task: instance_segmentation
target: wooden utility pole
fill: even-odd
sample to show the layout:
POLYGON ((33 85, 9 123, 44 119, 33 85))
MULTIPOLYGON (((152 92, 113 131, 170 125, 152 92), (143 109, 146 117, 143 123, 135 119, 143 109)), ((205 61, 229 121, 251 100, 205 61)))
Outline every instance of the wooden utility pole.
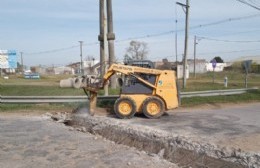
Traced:
POLYGON ((176 4, 186 8, 185 12, 186 16, 185 25, 185 40, 184 51, 183 66, 183 87, 185 90, 186 86, 186 78, 187 72, 186 74, 187 66, 187 61, 188 45, 188 38, 189 22, 189 8, 190 8, 189 4, 189 0, 186 0, 186 4, 181 4, 183 3, 176 2, 176 4))

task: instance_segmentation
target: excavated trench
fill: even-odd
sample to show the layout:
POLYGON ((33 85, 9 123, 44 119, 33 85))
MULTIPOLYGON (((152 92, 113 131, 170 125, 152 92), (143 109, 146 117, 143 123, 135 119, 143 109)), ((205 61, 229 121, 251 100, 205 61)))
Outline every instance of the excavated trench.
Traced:
POLYGON ((227 167, 231 168, 254 167, 260 167, 260 159, 259 155, 247 153, 244 153, 240 150, 224 148, 220 149, 215 145, 204 142, 195 142, 185 137, 173 135, 165 131, 152 129, 146 126, 141 126, 131 125, 121 120, 113 118, 97 116, 93 117, 84 112, 78 112, 71 115, 69 120, 67 120, 65 124, 79 128, 84 128, 84 130, 93 134, 100 135, 103 137, 116 143, 134 147, 138 150, 144 151, 152 155, 158 155, 158 156, 176 164, 182 167, 197 167, 220 168, 227 167))

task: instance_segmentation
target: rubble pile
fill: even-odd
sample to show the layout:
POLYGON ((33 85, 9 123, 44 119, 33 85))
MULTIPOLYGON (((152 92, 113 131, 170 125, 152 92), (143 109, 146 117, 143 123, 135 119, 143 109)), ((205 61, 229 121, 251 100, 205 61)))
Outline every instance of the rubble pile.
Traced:
POLYGON ((99 116, 91 117, 88 113, 80 112, 69 115, 67 114, 59 114, 51 117, 56 121, 79 127, 81 132, 89 132, 96 135, 100 135, 107 139, 115 142, 119 144, 123 144, 151 154, 168 160, 181 166, 202 167, 251 167, 260 167, 260 153, 247 153, 235 148, 221 148, 216 145, 205 142, 199 142, 195 141, 190 138, 160 130, 152 129, 146 126, 141 126, 131 125, 121 120, 99 116))

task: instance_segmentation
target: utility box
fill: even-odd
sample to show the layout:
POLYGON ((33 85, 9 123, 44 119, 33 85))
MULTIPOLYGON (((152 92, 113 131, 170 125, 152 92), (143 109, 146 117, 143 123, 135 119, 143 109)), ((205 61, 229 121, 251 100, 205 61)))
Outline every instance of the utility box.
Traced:
MULTIPOLYGON (((177 78, 179 79, 183 78, 183 65, 178 65, 177 68, 177 78)), ((190 78, 189 77, 189 65, 187 65, 186 72, 186 79, 190 78)))

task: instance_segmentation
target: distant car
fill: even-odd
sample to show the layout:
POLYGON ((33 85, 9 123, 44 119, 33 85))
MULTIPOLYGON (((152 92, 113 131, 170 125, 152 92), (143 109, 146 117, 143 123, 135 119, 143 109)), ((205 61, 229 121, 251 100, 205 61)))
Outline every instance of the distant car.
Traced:
POLYGON ((24 73, 24 78, 27 79, 40 79, 40 74, 38 73, 26 73, 25 75, 24 73))

